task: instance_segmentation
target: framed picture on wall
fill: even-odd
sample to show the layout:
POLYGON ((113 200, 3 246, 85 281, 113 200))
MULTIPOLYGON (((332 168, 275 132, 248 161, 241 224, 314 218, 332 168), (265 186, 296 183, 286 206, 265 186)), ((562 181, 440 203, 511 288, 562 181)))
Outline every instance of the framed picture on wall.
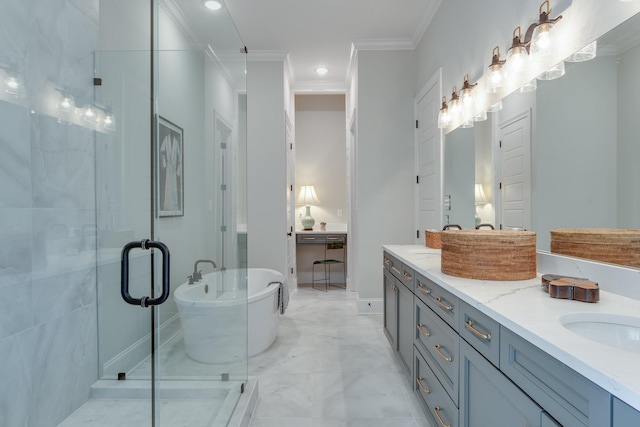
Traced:
POLYGON ((183 162, 184 156, 184 140, 183 129, 161 116, 157 116, 156 163, 156 175, 157 179, 156 186, 157 191, 156 198, 157 213, 158 217, 184 216, 184 166, 183 162))

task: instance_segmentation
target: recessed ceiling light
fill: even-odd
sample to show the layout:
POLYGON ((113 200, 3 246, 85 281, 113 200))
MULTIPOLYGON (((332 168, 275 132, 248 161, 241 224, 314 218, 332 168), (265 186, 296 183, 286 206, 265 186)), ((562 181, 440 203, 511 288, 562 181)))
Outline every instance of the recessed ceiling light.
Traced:
POLYGON ((218 10, 222 8, 222 5, 220 1, 212 0, 204 0, 203 3, 203 5, 207 8, 211 10, 218 10))
POLYGON ((315 70, 318 75, 322 76, 328 73, 328 68, 324 67, 319 67, 315 69, 315 70))

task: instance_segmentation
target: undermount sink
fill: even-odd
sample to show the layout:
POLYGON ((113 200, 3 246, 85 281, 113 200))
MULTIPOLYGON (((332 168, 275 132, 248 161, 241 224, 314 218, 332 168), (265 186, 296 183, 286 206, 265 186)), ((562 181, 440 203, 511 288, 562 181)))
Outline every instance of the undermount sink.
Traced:
POLYGON ((574 333, 598 343, 604 344, 614 348, 636 353, 640 353, 640 317, 620 315, 609 313, 572 313, 562 316, 560 319, 561 324, 567 329, 574 333))

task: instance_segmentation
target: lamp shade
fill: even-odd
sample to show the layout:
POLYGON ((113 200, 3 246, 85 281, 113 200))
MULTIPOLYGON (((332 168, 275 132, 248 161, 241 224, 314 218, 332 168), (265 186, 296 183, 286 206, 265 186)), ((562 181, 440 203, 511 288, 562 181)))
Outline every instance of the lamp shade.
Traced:
POLYGON ((478 204, 487 204, 488 200, 484 192, 482 184, 475 184, 475 203, 478 204))
POLYGON ((303 204, 307 205, 312 204, 318 204, 319 200, 313 185, 304 185, 301 186, 297 201, 298 204, 303 204))

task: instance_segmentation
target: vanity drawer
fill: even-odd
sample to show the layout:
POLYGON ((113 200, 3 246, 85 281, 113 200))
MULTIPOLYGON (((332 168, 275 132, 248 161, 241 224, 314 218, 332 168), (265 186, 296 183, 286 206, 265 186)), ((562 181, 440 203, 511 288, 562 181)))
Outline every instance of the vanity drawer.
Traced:
POLYGON ((415 291, 415 273, 413 269, 409 267, 404 264, 402 264, 401 272, 401 276, 399 278, 402 283, 413 292, 415 291))
POLYGON ((430 419, 431 425, 438 426, 447 426, 454 427, 458 426, 458 409, 440 383, 420 352, 416 348, 414 355, 415 364, 414 368, 415 375, 414 390, 420 401, 423 405, 426 413, 430 419))
POLYGON ((459 319, 459 299, 455 296, 432 281, 417 273, 416 276, 415 294, 436 313, 449 324, 452 328, 457 329, 459 325, 458 323, 459 319))
POLYGON ((416 347, 422 352, 426 360, 430 361, 430 365, 440 380, 441 383, 453 401, 457 404, 458 398, 458 380, 459 366, 458 362, 459 346, 459 335, 453 330, 427 306, 419 300, 416 300, 415 308, 416 306, 415 321, 416 325, 414 342, 416 347))
POLYGON ((466 340, 471 345, 490 362, 495 366, 499 368, 499 361, 500 349, 499 345, 500 339, 500 328, 499 323, 484 314, 464 301, 460 301, 460 325, 459 330, 460 336, 466 340))
POLYGON ((609 393, 585 378, 570 368, 506 328, 502 327, 500 341, 500 369, 563 426, 606 426, 610 425, 611 402, 609 393))
POLYGON ((385 268, 392 273, 395 277, 399 279, 402 277, 403 263, 393 256, 385 252, 383 258, 383 264, 385 268))

